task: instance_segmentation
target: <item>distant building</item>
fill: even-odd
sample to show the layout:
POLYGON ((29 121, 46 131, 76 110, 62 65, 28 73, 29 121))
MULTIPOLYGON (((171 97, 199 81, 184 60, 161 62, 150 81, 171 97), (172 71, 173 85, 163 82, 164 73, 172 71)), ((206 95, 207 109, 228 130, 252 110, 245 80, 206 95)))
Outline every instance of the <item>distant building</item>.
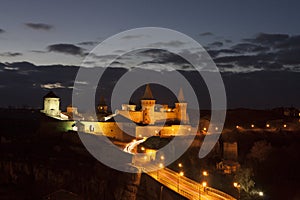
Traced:
POLYGON ((300 117, 300 113, 299 109, 292 107, 279 107, 281 108, 276 108, 272 110, 280 116, 291 117, 300 117))
POLYGON ((235 172, 240 168, 240 164, 238 162, 238 147, 237 142, 230 143, 228 142, 224 142, 223 145, 223 160, 216 165, 217 169, 221 171, 226 174, 230 174, 235 172))

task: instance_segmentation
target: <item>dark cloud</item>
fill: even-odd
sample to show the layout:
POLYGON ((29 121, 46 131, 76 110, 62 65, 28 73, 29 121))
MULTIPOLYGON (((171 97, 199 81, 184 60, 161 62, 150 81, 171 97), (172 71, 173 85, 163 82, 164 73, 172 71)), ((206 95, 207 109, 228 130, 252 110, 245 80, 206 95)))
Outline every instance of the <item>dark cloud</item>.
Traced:
POLYGON ((252 52, 258 52, 270 50, 270 48, 266 46, 259 45, 251 43, 240 43, 238 44, 233 46, 230 48, 236 51, 241 53, 252 52))
POLYGON ((232 43, 232 40, 228 39, 225 39, 225 42, 228 43, 232 43))
POLYGON ((204 32, 199 34, 201 36, 213 36, 214 34, 210 32, 204 32))
POLYGON ((218 68, 230 68, 231 69, 235 67, 234 65, 230 64, 218 64, 218 66, 217 64, 218 68))
MULTIPOLYGON (((51 89, 61 98, 61 109, 65 110, 67 105, 72 102, 72 88, 79 66, 67 66, 59 65, 39 66, 26 62, 0 64, 0 93, 6 98, 0 98, 0 107, 29 105, 38 108, 42 108, 42 97, 51 89)), ((225 85, 228 105, 229 108, 236 107, 269 108, 280 106, 288 106, 293 105, 299 107, 300 97, 299 93, 300 87, 299 83, 300 77, 300 73, 295 73, 291 71, 267 71, 260 71, 248 73, 221 73, 225 85), (284 91, 284 95, 279 94, 278 90, 284 91)), ((127 70, 123 68, 110 68, 104 69, 106 74, 102 76, 101 87, 98 93, 102 95, 106 98, 109 98, 114 87, 117 81, 127 70)), ((198 96, 201 107, 206 102, 210 102, 209 94, 203 81, 199 77, 199 73, 195 71, 180 71, 188 80, 198 96)), ((165 99, 162 103, 171 102, 166 97, 165 93, 152 88, 156 95, 155 97, 165 99)), ((261 63, 271 69, 282 67, 275 63, 261 63)), ((222 64, 218 67, 229 70, 235 68, 235 65, 226 64, 222 64)), ((163 74, 171 78, 175 72, 171 71, 163 74)), ((88 84, 90 80, 82 80, 81 84, 88 84)), ((87 71, 95 73, 93 68, 86 68, 87 71)), ((149 73, 150 70, 140 69, 144 73, 149 73)), ((150 72, 158 76, 163 73, 157 72, 150 72)), ((182 70, 189 66, 182 65, 182 70)))
POLYGON ((261 33, 257 35, 256 34, 255 38, 245 39, 243 40, 259 44, 266 45, 275 45, 279 43, 283 42, 289 38, 289 35, 285 34, 273 34, 265 33, 261 33))
POLYGON ((183 66, 186 68, 191 65, 185 60, 185 59, 178 55, 164 50, 156 49, 149 49, 151 50, 146 50, 140 53, 153 58, 151 61, 145 61, 140 64, 173 64, 183 66))
POLYGON ((251 65, 256 62, 257 57, 252 55, 238 55, 236 56, 225 56, 216 58, 213 60, 217 63, 233 63, 241 65, 251 65))
POLYGON ((170 53, 168 51, 160 49, 146 49, 148 50, 143 50, 139 52, 139 55, 145 56, 153 58, 163 57, 164 56, 168 56, 170 53))
POLYGON ((84 41, 86 42, 82 42, 78 43, 78 45, 87 46, 93 46, 99 43, 96 41, 84 41))
POLYGON ((235 50, 231 49, 220 49, 218 50, 209 50, 207 51, 210 56, 214 58, 220 55, 221 54, 231 54, 229 55, 236 54, 240 53, 235 50))
POLYGON ((288 65, 295 65, 300 64, 300 48, 297 48, 293 49, 288 49, 282 50, 276 53, 276 61, 283 64, 288 65))
POLYGON ((6 31, 0 28, 0 34, 5 32, 6 31))
POLYGON ((84 49, 75 45, 71 44, 66 44, 60 43, 62 44, 57 44, 49 45, 47 48, 49 52, 54 52, 67 54, 72 55, 77 55, 81 56, 84 55, 84 49))
POLYGON ((300 48, 300 36, 298 35, 296 36, 289 37, 288 39, 287 39, 276 44, 275 47, 276 48, 283 49, 283 48, 287 49, 296 48, 300 48))
POLYGON ((173 47, 179 47, 185 45, 185 43, 181 41, 175 40, 171 41, 165 42, 158 42, 150 44, 150 46, 155 47, 160 47, 164 46, 173 47))
POLYGON ((219 41, 211 43, 208 45, 210 48, 218 48, 223 46, 223 42, 217 42, 219 41))
POLYGON ((145 37, 147 36, 143 35, 128 35, 121 38, 124 39, 133 39, 145 37))
POLYGON ((299 71, 300 59, 300 35, 290 36, 286 34, 276 34, 260 33, 254 37, 245 39, 242 42, 238 43, 227 49, 215 50, 209 50, 208 53, 212 56, 214 60, 218 65, 218 66, 223 65, 232 65, 238 68, 251 69, 259 69, 267 71, 283 71, 287 70, 294 71, 299 71), (229 55, 224 55, 223 53, 227 54, 229 55))
POLYGON ((25 23, 25 27, 26 26, 29 28, 37 30, 49 30, 53 28, 53 26, 48 24, 40 23, 25 23))
POLYGON ((0 53, 0 56, 5 57, 13 57, 22 56, 23 54, 19 52, 3 52, 5 53, 0 53))

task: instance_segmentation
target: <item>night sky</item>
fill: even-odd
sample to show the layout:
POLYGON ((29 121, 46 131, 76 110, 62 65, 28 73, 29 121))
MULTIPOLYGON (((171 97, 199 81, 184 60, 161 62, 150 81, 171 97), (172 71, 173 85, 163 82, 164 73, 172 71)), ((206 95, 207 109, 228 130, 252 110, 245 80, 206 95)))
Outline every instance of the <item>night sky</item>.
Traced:
MULTIPOLYGON (((52 89, 69 101, 74 77, 77 69, 87 53, 103 40, 122 31, 129 29, 148 26, 170 28, 188 35, 204 46, 217 65, 223 76, 227 92, 229 107, 242 107, 265 108, 281 106, 300 106, 299 84, 300 78, 300 28, 299 24, 300 14, 299 10, 300 6, 299 1, 223 1, 142 1, 138 0, 118 1, 60 1, 56 0, 48 1, 17 1, 9 0, 0 2, 0 92, 1 96, 0 107, 26 105, 40 108, 40 98, 47 90, 52 89), (18 99, 24 96, 22 104, 18 99)), ((176 59, 156 59, 151 62, 157 65, 154 70, 163 71, 165 65, 179 66, 183 64, 176 59)), ((157 53, 157 57, 161 58, 166 55, 157 53)), ((120 60, 120 67, 126 68, 120 60)))

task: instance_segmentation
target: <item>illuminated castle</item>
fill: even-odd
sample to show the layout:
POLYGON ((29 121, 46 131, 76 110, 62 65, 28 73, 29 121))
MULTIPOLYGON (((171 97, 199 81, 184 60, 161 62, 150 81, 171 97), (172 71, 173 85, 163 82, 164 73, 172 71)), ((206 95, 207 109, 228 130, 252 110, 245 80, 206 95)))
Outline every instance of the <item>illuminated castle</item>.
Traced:
POLYGON ((179 121, 183 124, 189 124, 189 118, 187 114, 187 103, 185 102, 183 92, 180 88, 178 96, 178 101, 179 102, 175 103, 175 108, 171 108, 167 105, 157 105, 152 93, 149 83, 146 87, 144 94, 141 100, 141 109, 136 111, 136 105, 124 104, 122 106, 122 110, 119 110, 118 113, 119 114, 133 121, 133 122, 148 125, 148 124, 152 125, 157 122, 172 121, 179 121))
POLYGON ((149 137, 155 135, 165 136, 184 135, 189 134, 193 128, 189 124, 189 118, 187 114, 187 103, 185 102, 182 89, 179 90, 178 98, 178 102, 176 103, 174 108, 172 108, 167 105, 157 105, 149 85, 147 85, 143 96, 141 99, 141 109, 137 110, 135 105, 127 104, 123 104, 121 110, 117 110, 114 114, 109 113, 107 104, 105 102, 103 97, 101 97, 99 105, 97 107, 97 119, 92 118, 88 113, 83 114, 78 112, 77 107, 68 106, 65 112, 61 112, 60 107, 60 98, 53 93, 52 91, 44 96, 44 107, 41 111, 48 116, 59 120, 69 126, 68 130, 82 131, 83 132, 99 135, 103 135, 121 140, 128 138, 128 133, 135 133, 135 136, 139 138, 144 137, 149 137), (136 125, 132 125, 132 121, 136 123, 136 125))

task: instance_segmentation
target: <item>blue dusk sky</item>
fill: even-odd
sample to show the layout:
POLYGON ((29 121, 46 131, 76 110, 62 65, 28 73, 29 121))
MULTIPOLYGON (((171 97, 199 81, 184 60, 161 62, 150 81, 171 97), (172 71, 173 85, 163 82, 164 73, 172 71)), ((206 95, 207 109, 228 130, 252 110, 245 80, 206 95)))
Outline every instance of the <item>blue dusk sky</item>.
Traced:
MULTIPOLYGON (((299 24, 300 14, 300 1, 269 0, 233 1, 202 1, 198 0, 184 1, 174 0, 152 1, 137 0, 103 1, 55 0, 47 1, 29 0, 25 1, 3 0, 0 7, 0 93, 6 95, 0 101, 0 106, 19 105, 18 98, 23 97, 22 105, 40 106, 40 97, 49 89, 54 90, 65 98, 65 104, 69 104, 75 76, 79 66, 87 54, 102 41, 111 36, 125 30, 142 27, 160 27, 172 29, 186 34, 203 45, 222 73, 227 91, 229 107, 251 107, 260 108, 280 106, 300 106, 299 84, 300 76, 300 28, 299 24), (246 97, 249 90, 253 90, 250 98, 246 97), (284 92, 285 96, 277 95, 284 92)), ((165 66, 171 66, 184 71, 184 63, 181 59, 165 52, 148 51, 138 56, 154 66, 156 71, 163 71, 165 66)), ((120 67, 126 68, 120 59, 117 63, 120 67)))
POLYGON ((184 33, 198 41, 203 45, 223 43, 227 47, 240 42, 244 39, 255 37, 258 33, 300 35, 300 28, 299 24, 300 14, 299 10, 300 6, 300 1, 281 1, 277 0, 267 1, 179 1, 172 0, 162 1, 142 1, 138 0, 112 1, 87 1, 65 0, 39 1, 30 0, 24 1, 5 0, 1 2, 0 13, 0 58, 2 62, 28 61, 37 64, 79 64, 83 58, 54 50, 50 51, 48 46, 58 44, 71 44, 89 50, 102 40, 121 31, 134 28, 150 26, 170 28, 184 33))

